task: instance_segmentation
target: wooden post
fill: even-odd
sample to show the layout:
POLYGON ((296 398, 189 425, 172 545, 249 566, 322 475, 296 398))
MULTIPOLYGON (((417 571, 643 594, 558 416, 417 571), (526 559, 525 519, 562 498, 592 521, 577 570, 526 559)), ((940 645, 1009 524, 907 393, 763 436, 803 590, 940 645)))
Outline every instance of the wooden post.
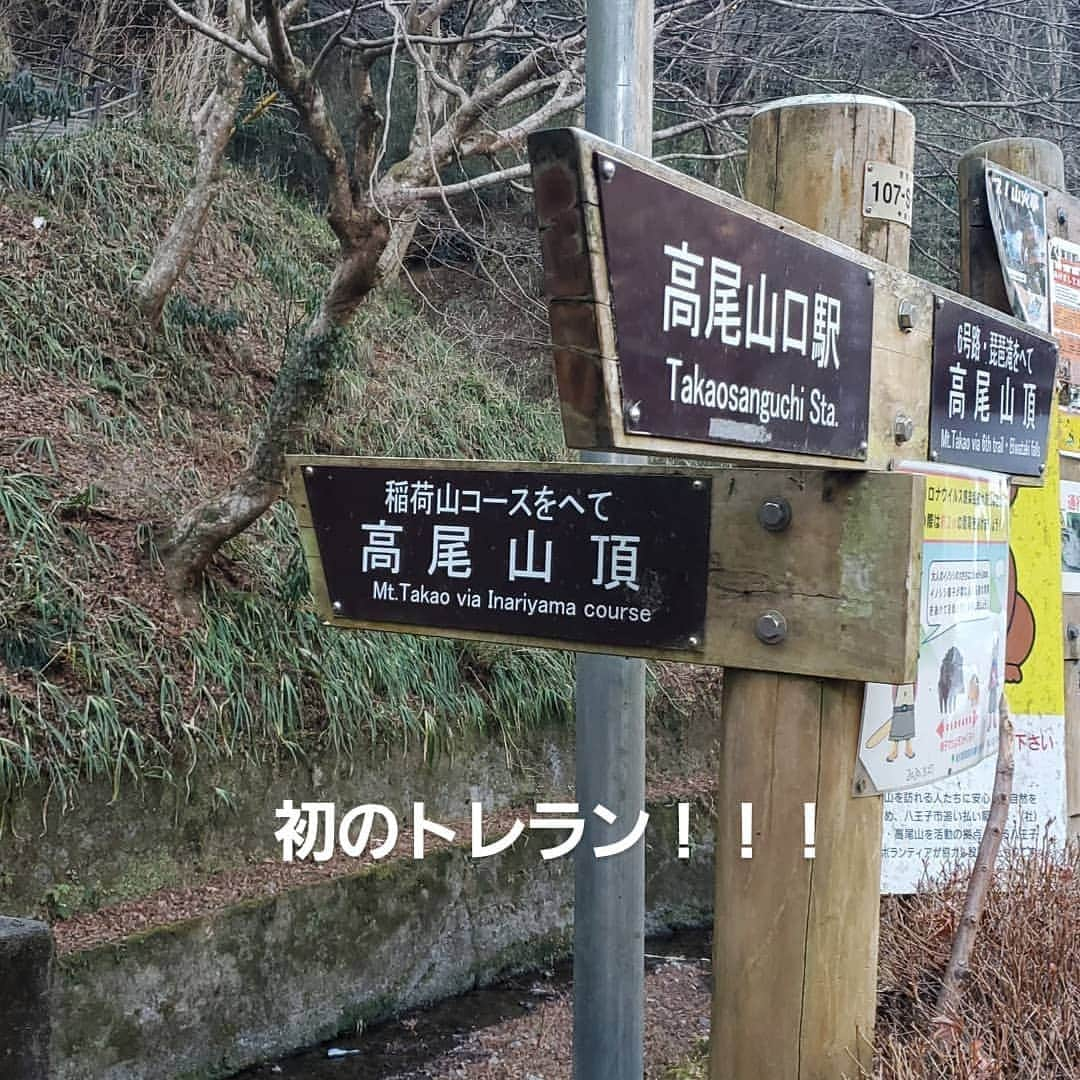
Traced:
MULTIPOLYGON (((720 736, 711 1061, 712 1080, 756 1080, 761 1077, 830 1080, 870 1068, 875 1010, 882 814, 881 797, 853 798, 863 684, 790 675, 728 670, 720 736), (740 802, 753 804, 753 856, 741 858, 740 802), (804 806, 816 803, 815 859, 804 859, 804 806)), ((747 199, 906 270, 911 227, 900 222, 864 217, 864 168, 869 161, 913 169, 914 119, 904 107, 881 99, 840 96, 789 99, 758 111, 751 124, 747 176, 747 199)), ((762 529, 762 546, 777 537, 762 529)))
MULTIPOLYGON (((996 140, 977 145, 963 155, 958 166, 960 225, 960 292, 993 307, 1011 313, 986 202, 982 162, 988 160, 1048 187, 1063 190, 1065 186, 1063 154, 1059 146, 1047 140, 1030 138, 996 140)), ((1048 220, 1049 234, 1054 235, 1053 224, 1048 220)))
MULTIPOLYGON (((1080 204, 1065 192, 1064 158, 1059 145, 1044 139, 1018 138, 989 141, 975 146, 962 156, 958 166, 961 236, 961 291, 980 301, 1011 313, 985 196, 984 161, 988 161, 1026 177, 1047 189, 1047 236, 1080 241, 1080 204)), ((1080 597, 1071 594, 1062 599, 1063 628, 1066 813, 1069 839, 1080 837, 1080 662, 1075 640, 1070 640, 1069 627, 1080 626, 1080 597)), ((1054 489, 1052 510, 1033 501, 1044 497, 1040 492, 1021 496, 1013 512, 1041 514, 1055 521, 1059 480, 1080 480, 1080 464, 1075 459, 1059 458, 1056 445, 1052 442, 1047 462, 1046 484, 1054 489)), ((1018 566, 1018 588, 1027 587, 1021 580, 1027 567, 1018 566)))

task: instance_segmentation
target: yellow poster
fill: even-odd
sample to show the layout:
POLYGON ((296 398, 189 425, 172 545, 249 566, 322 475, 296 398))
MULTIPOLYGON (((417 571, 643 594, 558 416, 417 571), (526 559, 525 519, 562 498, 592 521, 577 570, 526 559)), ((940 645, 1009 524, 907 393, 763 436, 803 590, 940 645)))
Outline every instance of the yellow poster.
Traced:
POLYGON ((1006 658, 1007 698, 1012 714, 1064 714, 1062 624, 1059 483, 1059 425, 1052 416, 1044 487, 1036 488, 1014 488, 1011 521, 1011 547, 1006 658))

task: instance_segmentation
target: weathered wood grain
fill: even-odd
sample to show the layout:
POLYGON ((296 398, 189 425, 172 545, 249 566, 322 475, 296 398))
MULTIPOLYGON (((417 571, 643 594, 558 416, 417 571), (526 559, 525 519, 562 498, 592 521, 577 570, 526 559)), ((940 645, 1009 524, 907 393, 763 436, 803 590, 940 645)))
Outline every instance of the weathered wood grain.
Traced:
MULTIPOLYGON (((792 1080, 832 1080, 870 1068, 875 1011, 882 811, 881 797, 852 798, 863 697, 863 683, 834 678, 836 666, 820 666, 813 677, 726 670, 719 771, 713 1003, 710 1072, 712 1080, 783 1076, 792 1080), (727 832, 739 801, 752 801, 762 832, 752 860, 743 860, 727 832), (815 803, 815 859, 802 859, 803 804, 815 803)), ((772 165, 779 179, 756 188, 780 213, 886 253, 899 269, 877 265, 869 463, 880 468, 898 453, 891 427, 897 411, 915 420, 916 437, 902 448, 903 457, 926 456, 932 305, 930 291, 905 273, 908 246, 863 226, 861 185, 867 158, 912 168, 913 136, 888 144, 892 108, 868 103, 854 106, 837 101, 782 107, 776 143, 751 141, 750 173, 762 177, 772 165), (895 322, 898 299, 914 303, 915 330, 904 336, 895 322), (783 179, 804 170, 815 180, 803 190, 783 179)), ((838 570, 875 575, 895 538, 872 529, 861 535, 812 534, 815 553, 806 565, 806 580, 825 584, 838 570)), ((822 641, 823 651, 874 650, 881 645, 880 633, 844 623, 822 641)), ((882 581, 869 609, 879 611, 914 600, 917 558, 906 582, 882 581)), ((922 534, 921 509, 901 545, 919 550, 922 534)), ((845 488, 834 479, 825 480, 841 498, 845 488)), ((918 608, 907 616, 917 634, 918 608)), ((917 638, 904 642, 914 659, 917 638)), ((821 623, 804 628, 812 635, 821 623)))
POLYGON ((623 450, 655 456, 700 457, 737 463, 884 471, 900 459, 927 459, 934 296, 941 295, 977 310, 992 311, 970 299, 907 274, 908 226, 862 217, 862 170, 868 156, 893 163, 911 159, 914 125, 906 111, 864 105, 843 107, 835 117, 826 105, 808 106, 811 122, 803 124, 790 108, 770 108, 753 120, 747 175, 748 195, 762 200, 765 210, 576 129, 547 130, 530 137, 529 147, 552 330, 554 359, 567 444, 578 449, 623 450), (625 433, 618 347, 606 264, 595 167, 597 153, 676 186, 715 205, 797 237, 863 267, 873 278, 874 332, 867 459, 862 461, 625 433), (898 444, 894 433, 897 413, 912 418, 914 430, 911 440, 898 444), (896 321, 900 302, 911 304, 915 326, 907 333, 896 321), (836 229, 848 243, 822 234, 836 229), (811 212, 817 197, 823 198, 820 212, 811 212), (864 245, 879 259, 848 244, 864 245), (828 147, 827 162, 815 164, 828 147))
MULTIPOLYGON (((713 480, 705 635, 699 649, 627 649, 628 655, 767 671, 788 671, 881 681, 903 681, 912 675, 917 645, 924 480, 907 473, 873 474, 764 469, 672 469, 648 465, 609 468, 622 475, 673 475, 713 480), (764 530, 757 517, 761 502, 777 497, 789 500, 793 524, 782 533, 764 530), (755 634, 759 616, 769 610, 781 611, 788 623, 788 637, 779 645, 764 645, 755 634)), ((289 456, 287 472, 287 495, 295 510, 317 608, 328 625, 609 653, 611 646, 421 625, 343 620, 333 612, 304 483, 303 466, 392 467, 405 471, 437 467, 511 472, 600 473, 600 466, 565 463, 466 462, 322 456, 289 456)))

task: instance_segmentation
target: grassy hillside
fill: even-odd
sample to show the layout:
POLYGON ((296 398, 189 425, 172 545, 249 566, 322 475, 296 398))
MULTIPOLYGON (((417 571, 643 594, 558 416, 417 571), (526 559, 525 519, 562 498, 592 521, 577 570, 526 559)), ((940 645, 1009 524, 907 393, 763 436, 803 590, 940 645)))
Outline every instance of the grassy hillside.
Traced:
MULTIPOLYGON (((168 307, 161 336, 147 336, 126 297, 184 191, 191 155, 181 132, 147 121, 0 157, 0 795, 29 781, 46 780, 66 801, 83 778, 108 776, 118 786, 147 775, 179 779, 197 758, 333 751, 368 754, 418 741, 433 751, 462 731, 480 729, 509 740, 536 722, 566 715, 571 687, 569 658, 564 654, 325 630, 309 606, 307 577, 289 507, 282 505, 218 557, 207 585, 205 624, 195 630, 180 624, 153 558, 153 527, 210 490, 239 465, 288 336, 301 324, 329 270, 333 237, 313 211, 251 173, 233 168, 192 269, 168 307)), ((525 392, 537 376, 466 356, 430 328, 408 293, 398 290, 368 304, 353 332, 352 359, 334 386, 331 406, 309 447, 323 452, 553 459, 564 455, 555 404, 525 392)))

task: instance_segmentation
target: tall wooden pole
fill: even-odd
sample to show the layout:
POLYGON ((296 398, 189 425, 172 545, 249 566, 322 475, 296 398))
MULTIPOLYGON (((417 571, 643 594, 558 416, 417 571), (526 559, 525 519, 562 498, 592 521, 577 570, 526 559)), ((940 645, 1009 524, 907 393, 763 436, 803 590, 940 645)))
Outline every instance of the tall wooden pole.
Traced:
MULTIPOLYGON (((973 147, 963 155, 958 166, 960 222, 960 292, 988 305, 1013 314, 1006 292, 986 200, 983 161, 990 161, 1052 189, 1065 190, 1063 154, 1059 146, 1047 140, 1030 138, 1013 138, 990 141, 973 147)), ((1049 235, 1055 235, 1054 225, 1048 221, 1049 235)))
MULTIPOLYGON (((596 859, 593 847, 614 842, 627 821, 635 821, 645 802, 645 663, 628 657, 578 653, 576 661, 575 713, 576 798, 587 827, 575 851, 574 995, 574 1080, 639 1080, 643 1076, 645 864, 644 840, 616 856, 596 859), (618 817, 616 825, 608 825, 592 812, 600 804, 618 817)), ((606 0, 587 4, 585 123, 591 132, 643 155, 652 154, 653 0, 606 0)), ((582 461, 626 465, 641 460, 631 455, 583 452, 582 461)))
MULTIPOLYGON (((992 306, 1011 313, 985 194, 984 162, 991 162, 1026 177, 1048 190, 1047 211, 1047 235, 1077 241, 1080 237, 1074 200, 1065 195, 1065 174, 1063 154, 1059 145, 1045 139, 1015 138, 989 141, 972 147, 959 161, 961 292, 992 306)), ((1065 655, 1065 750, 1067 827, 1069 839, 1080 837, 1080 691, 1076 686, 1080 665, 1071 655, 1065 655)), ((1019 492, 1012 512, 1017 516, 1028 514, 1046 517, 1047 536, 1056 526, 1057 491, 1049 505, 1042 491, 1019 492)), ((1057 489, 1060 479, 1076 480, 1077 463, 1058 459, 1056 442, 1051 440, 1044 483, 1057 489)), ((1080 619, 1080 598, 1071 595, 1063 597, 1064 621, 1076 625, 1080 619)), ((1038 627, 1038 633, 1054 634, 1053 627, 1038 627)), ((1027 568, 1018 566, 1020 575, 1027 568)))
MULTIPOLYGON (((712 1080, 832 1080, 870 1068, 875 1010, 882 820, 881 797, 853 798, 863 684, 795 676, 728 670, 720 735, 711 1064, 712 1080), (815 859, 804 859, 804 806, 816 803, 815 859), (752 858, 742 858, 740 803, 752 803, 752 858)), ((905 108, 882 99, 832 96, 784 100, 757 112, 751 125, 747 167, 747 199, 906 270, 911 229, 904 224, 864 217, 863 180, 867 160, 913 169, 914 119, 905 108)), ((789 534, 762 531, 761 544, 792 542, 798 522, 792 521, 789 534)))

